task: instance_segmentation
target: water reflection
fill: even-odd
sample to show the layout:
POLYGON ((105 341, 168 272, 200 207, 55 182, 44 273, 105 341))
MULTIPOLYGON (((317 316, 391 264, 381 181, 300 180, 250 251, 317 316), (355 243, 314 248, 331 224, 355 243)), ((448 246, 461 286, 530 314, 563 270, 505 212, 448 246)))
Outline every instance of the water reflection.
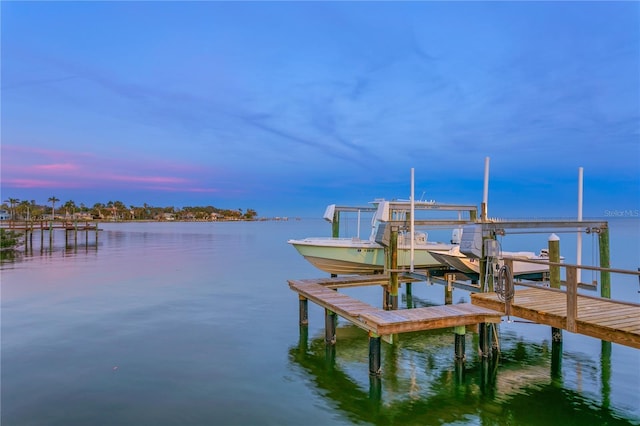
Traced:
MULTIPOLYGON (((351 325, 338 328, 337 346, 326 346, 323 335, 309 339, 307 326, 301 326, 298 344, 289 349, 289 362, 302 371, 317 393, 321 395, 337 410, 354 422, 378 425, 399 424, 494 424, 498 425, 527 424, 633 424, 629 420, 609 409, 608 392, 603 390, 602 401, 592 399, 578 390, 573 390, 563 385, 561 364, 562 360, 561 346, 554 345, 550 351, 547 341, 540 345, 524 342, 514 334, 502 335, 500 356, 489 358, 467 355, 467 363, 455 362, 453 354, 453 336, 451 332, 440 330, 402 335, 397 345, 383 344, 383 374, 379 377, 367 376, 367 335, 351 325)), ((576 369, 597 367, 590 358, 571 353, 569 360, 576 369)), ((610 353, 603 347, 601 362, 605 367, 610 361, 610 353)), ((607 373, 602 369, 603 388, 607 386, 607 373)), ((475 338, 469 332, 466 337, 470 342, 475 338)))

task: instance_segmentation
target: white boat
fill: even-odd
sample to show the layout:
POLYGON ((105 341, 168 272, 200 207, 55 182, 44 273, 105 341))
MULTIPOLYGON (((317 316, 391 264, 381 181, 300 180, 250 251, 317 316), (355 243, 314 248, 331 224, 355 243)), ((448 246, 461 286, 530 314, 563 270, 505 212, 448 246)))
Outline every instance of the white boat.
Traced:
MULTIPOLYGON (((531 279, 541 279, 550 271, 547 265, 517 261, 518 258, 532 260, 542 260, 549 261, 547 249, 543 249, 539 254, 532 252, 525 251, 517 252, 501 252, 501 256, 491 263, 501 266, 503 265, 502 257, 509 257, 514 258, 513 263, 513 273, 514 277, 531 279)), ((454 246, 448 252, 436 251, 432 251, 431 255, 443 265, 447 266, 473 278, 478 278, 480 271, 480 259, 467 256, 460 252, 460 246, 454 246)))
MULTIPOLYGON (((393 221, 406 221, 410 206, 409 201, 393 201, 377 200, 372 203, 377 208, 372 220, 372 230, 369 239, 349 238, 314 237, 301 239, 294 239, 287 241, 308 261, 319 269, 335 275, 366 274, 382 273, 386 268, 386 255, 384 246, 375 240, 382 223, 393 221)), ((455 229, 450 243, 428 241, 428 234, 424 232, 414 231, 413 244, 413 268, 429 268, 442 266, 440 262, 433 257, 432 253, 447 252, 460 241, 461 229, 455 229)), ((412 264, 412 239, 410 231, 400 231, 398 235, 398 245, 397 260, 399 269, 409 269, 412 264)), ((461 206, 437 204, 433 201, 415 201, 414 208, 418 210, 451 210, 458 209, 462 211, 471 206, 461 206)), ((334 205, 328 207, 324 217, 328 220, 332 219, 334 205)))

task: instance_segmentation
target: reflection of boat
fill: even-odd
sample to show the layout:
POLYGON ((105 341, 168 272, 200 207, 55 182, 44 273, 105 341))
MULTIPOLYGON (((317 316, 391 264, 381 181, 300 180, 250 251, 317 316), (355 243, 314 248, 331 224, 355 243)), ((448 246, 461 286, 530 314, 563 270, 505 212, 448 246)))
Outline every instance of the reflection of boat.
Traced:
MULTIPOLYGON (((385 268, 386 257, 384 245, 380 243, 380 235, 385 223, 393 222, 406 224, 410 206, 410 201, 392 201, 378 200, 372 203, 377 207, 372 219, 372 230, 369 239, 365 240, 357 238, 337 238, 315 237, 287 241, 308 261, 318 268, 329 273, 338 275, 345 274, 371 274, 383 272, 385 268)), ((460 242, 461 229, 454 230, 450 243, 428 241, 428 233, 414 231, 412 239, 410 231, 400 229, 398 236, 398 268, 409 268, 411 264, 411 247, 413 238, 413 264, 415 268, 441 267, 440 262, 433 258, 432 253, 446 252, 460 242)), ((462 206, 438 204, 433 201, 416 201, 413 206, 415 210, 434 210, 463 211, 471 206, 462 206)), ((334 205, 330 205, 325 213, 325 219, 332 221, 334 205)))
MULTIPOLYGON (((518 258, 532 260, 549 260, 547 251, 543 249, 537 256, 534 252, 501 252, 501 257, 507 256, 513 258, 513 273, 514 277, 533 279, 538 279, 543 277, 549 270, 548 265, 517 261, 518 258)), ((480 259, 467 256, 460 252, 460 246, 454 246, 448 252, 434 251, 430 254, 442 264, 450 267, 469 276, 476 277, 479 275, 480 259)), ((498 265, 502 266, 502 260, 498 260, 498 265)))

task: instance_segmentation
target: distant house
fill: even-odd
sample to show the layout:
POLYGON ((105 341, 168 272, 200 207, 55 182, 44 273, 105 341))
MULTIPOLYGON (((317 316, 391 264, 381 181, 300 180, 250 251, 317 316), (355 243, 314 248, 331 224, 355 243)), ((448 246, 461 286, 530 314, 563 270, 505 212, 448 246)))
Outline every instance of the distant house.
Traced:
POLYGON ((163 213, 162 218, 162 220, 170 221, 174 221, 175 219, 175 215, 172 213, 163 213))
POLYGON ((83 221, 91 220, 93 219, 93 215, 91 213, 83 212, 77 212, 72 215, 72 218, 75 220, 85 220, 83 221))
POLYGON ((10 220, 11 218, 11 216, 9 212, 5 210, 0 210, 0 220, 10 220))

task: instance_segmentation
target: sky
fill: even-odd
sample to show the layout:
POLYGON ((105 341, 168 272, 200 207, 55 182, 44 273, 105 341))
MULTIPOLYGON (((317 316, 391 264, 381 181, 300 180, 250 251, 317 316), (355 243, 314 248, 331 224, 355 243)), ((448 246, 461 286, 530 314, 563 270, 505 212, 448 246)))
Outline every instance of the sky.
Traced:
POLYGON ((584 169, 584 216, 638 215, 640 204, 640 2, 268 2, 152 2, 1 2, 1 25, 1 201, 13 198, 47 204, 48 197, 89 205, 118 201, 137 206, 213 206, 226 209, 253 208, 261 217, 280 216, 321 217, 327 204, 364 205, 376 198, 410 198, 412 168, 415 174, 415 198, 478 205, 483 201, 485 159, 489 158, 489 217, 576 217, 578 200, 578 169, 584 169))

